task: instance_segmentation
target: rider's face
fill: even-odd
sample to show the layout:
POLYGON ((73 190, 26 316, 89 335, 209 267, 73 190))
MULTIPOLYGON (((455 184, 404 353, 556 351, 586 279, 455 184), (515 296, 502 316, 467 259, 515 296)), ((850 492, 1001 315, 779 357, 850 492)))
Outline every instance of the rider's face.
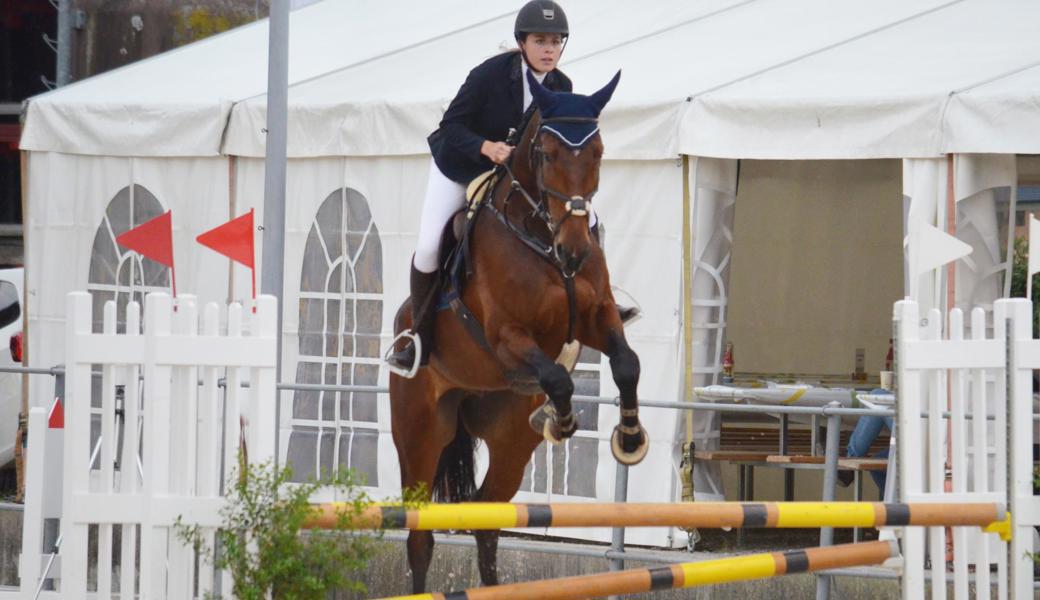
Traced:
POLYGON ((526 36, 526 40, 520 42, 521 48, 531 68, 540 73, 546 73, 555 69, 562 53, 563 40, 561 35, 556 33, 531 33, 526 36))

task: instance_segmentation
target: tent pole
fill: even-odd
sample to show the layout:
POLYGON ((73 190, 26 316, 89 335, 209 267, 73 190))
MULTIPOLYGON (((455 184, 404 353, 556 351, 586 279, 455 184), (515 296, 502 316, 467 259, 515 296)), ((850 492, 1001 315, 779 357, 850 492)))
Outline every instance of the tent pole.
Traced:
MULTIPOLYGON (((951 152, 947 157, 946 229, 948 234, 955 238, 957 233, 956 218, 957 211, 955 189, 955 155, 951 152)), ((957 260, 947 263, 946 335, 946 339, 952 339, 952 332, 950 326, 950 315, 955 306, 955 281, 957 260)), ((953 418, 945 420, 947 430, 944 487, 943 491, 949 493, 953 491, 952 478, 952 465, 951 460, 953 449, 953 418)), ((952 530, 946 527, 946 540, 945 557, 947 561, 953 560, 952 552, 966 552, 965 548, 954 548, 953 543, 952 530)), ((947 377, 946 381, 947 411, 952 412, 952 377, 947 377)), ((933 555, 933 561, 939 554, 940 550, 936 549, 933 555)))
MULTIPOLYGON (((287 133, 288 54, 290 0, 272 0, 269 21, 269 41, 266 145, 261 293, 275 296, 277 300, 277 338, 276 377, 281 380, 283 292, 285 217, 287 133)), ((278 464, 279 433, 276 425, 275 438, 275 464, 278 464)))
MULTIPOLYGON (((21 389, 20 410, 14 448, 16 479, 16 502, 24 502, 25 486, 25 456, 23 446, 28 430, 30 384, 28 372, 21 375, 21 389)), ((25 249, 30 248, 28 243, 30 234, 28 225, 30 221, 28 212, 29 200, 29 153, 24 150, 20 151, 20 172, 23 248, 23 265, 24 263, 25 249)), ((22 366, 29 365, 30 335, 29 337, 31 318, 29 312, 29 287, 26 275, 27 270, 23 270, 22 295, 23 318, 22 323, 22 366)))
MULTIPOLYGON (((948 235, 955 237, 957 233, 956 218, 955 179, 955 162, 953 154, 947 154, 947 161, 946 227, 948 235)), ((946 303, 947 315, 955 306, 955 281, 957 260, 947 263, 947 296, 946 303)))
MULTIPOLYGON (((683 282, 682 297, 684 364, 684 400, 690 402, 694 401, 693 389, 695 385, 694 381, 693 358, 693 313, 692 309, 693 295, 693 262, 692 237, 693 218, 692 213, 690 184, 689 180, 690 172, 689 156, 683 154, 682 159, 683 221, 682 237, 683 253, 683 282)), ((686 411, 685 423, 687 444, 693 441, 693 416, 692 411, 686 411)))

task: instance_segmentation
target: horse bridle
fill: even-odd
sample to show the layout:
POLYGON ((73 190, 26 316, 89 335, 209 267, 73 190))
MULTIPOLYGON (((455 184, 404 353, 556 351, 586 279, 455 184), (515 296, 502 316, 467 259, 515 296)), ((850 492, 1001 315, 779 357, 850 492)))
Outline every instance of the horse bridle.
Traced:
POLYGON ((570 216, 588 216, 588 207, 593 196, 598 190, 594 189, 585 196, 568 196, 556 190, 545 185, 543 165, 546 160, 546 153, 542 146, 540 133, 546 125, 557 123, 573 123, 596 124, 598 119, 589 117, 557 117, 545 119, 541 122, 530 147, 529 161, 536 174, 536 185, 541 197, 541 205, 545 208, 548 200, 548 196, 552 196, 563 202, 567 212, 561 220, 553 226, 548 223, 553 234, 570 216))
POLYGON ((541 121, 531 143, 528 159, 532 169, 535 173, 536 187, 539 198, 536 202, 519 182, 513 173, 509 163, 504 163, 502 167, 510 178, 510 191, 503 203, 504 209, 500 212, 488 203, 500 221, 507 225, 521 241, 545 258, 551 259, 565 279, 572 279, 578 271, 572 272, 568 270, 558 252, 554 242, 556 233, 570 217, 588 216, 592 198, 598 190, 594 189, 586 195, 567 195, 545 184, 544 177, 544 166, 546 162, 546 154, 541 142, 541 135, 544 126, 555 123, 571 123, 596 124, 598 119, 590 117, 553 117, 541 121), (511 222, 505 213, 513 193, 519 193, 532 208, 532 215, 538 218, 546 227, 551 236, 547 245, 528 231, 522 231, 511 222), (562 202, 566 211, 564 215, 558 222, 554 222, 548 207, 550 197, 562 202))

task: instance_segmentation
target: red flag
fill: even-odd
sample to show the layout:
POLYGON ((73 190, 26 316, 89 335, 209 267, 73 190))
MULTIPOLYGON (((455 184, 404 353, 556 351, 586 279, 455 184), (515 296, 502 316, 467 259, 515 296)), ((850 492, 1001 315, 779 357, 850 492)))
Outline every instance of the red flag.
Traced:
POLYGON ((197 237, 199 243, 216 251, 250 268, 254 268, 253 208, 249 212, 202 234, 197 237))
POLYGON ((60 398, 55 398, 49 418, 48 425, 48 429, 63 429, 64 425, 64 417, 63 406, 60 398))
POLYGON ((171 210, 123 233, 116 238, 117 243, 170 268, 173 294, 176 298, 176 283, 173 252, 171 210))
POLYGON ((144 256, 171 268, 174 268, 172 234, 171 210, 163 214, 121 234, 116 239, 117 243, 139 253, 144 256))
POLYGON ((249 212, 204 233, 196 237, 199 243, 216 251, 228 257, 232 260, 248 267, 252 270, 253 284, 253 298, 256 296, 255 285, 254 210, 250 208, 249 212))

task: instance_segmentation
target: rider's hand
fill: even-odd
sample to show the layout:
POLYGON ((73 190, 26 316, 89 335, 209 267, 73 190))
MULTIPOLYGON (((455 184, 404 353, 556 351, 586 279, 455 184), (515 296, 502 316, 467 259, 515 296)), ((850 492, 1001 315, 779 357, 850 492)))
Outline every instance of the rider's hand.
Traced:
POLYGON ((507 161, 513 149, 513 147, 501 142, 493 142, 486 139, 482 144, 480 152, 496 164, 502 164, 507 161))

